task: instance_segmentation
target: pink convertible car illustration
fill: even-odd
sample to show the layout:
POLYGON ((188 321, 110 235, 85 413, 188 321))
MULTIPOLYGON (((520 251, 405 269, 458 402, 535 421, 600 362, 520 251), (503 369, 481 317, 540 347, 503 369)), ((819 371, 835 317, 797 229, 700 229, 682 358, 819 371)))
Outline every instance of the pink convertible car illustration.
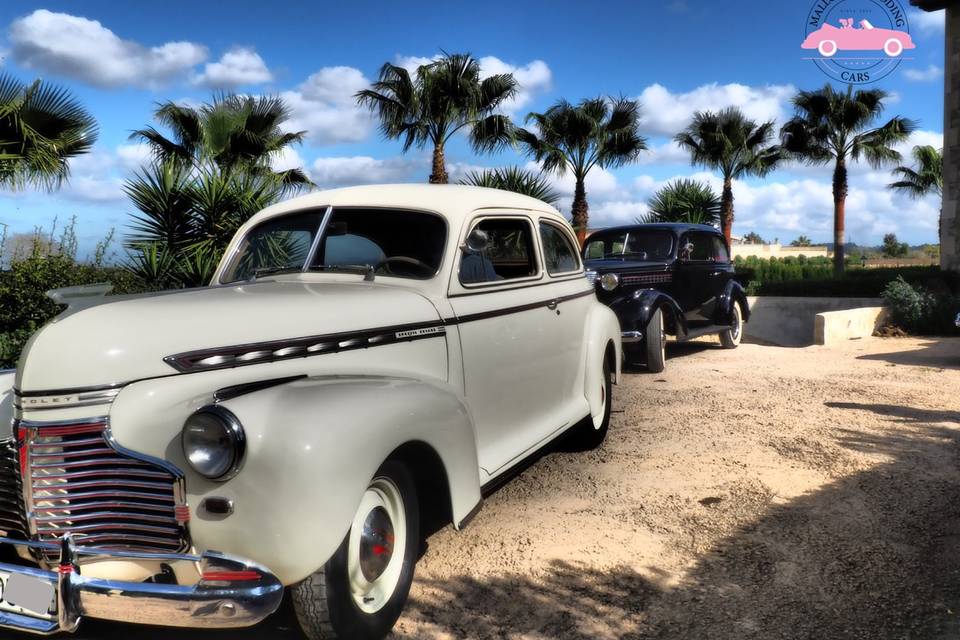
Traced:
POLYGON ((868 20, 861 20, 859 28, 853 26, 853 18, 840 19, 841 26, 837 27, 826 23, 819 29, 809 34, 801 46, 805 49, 816 49, 825 58, 832 57, 839 50, 883 51, 888 57, 897 57, 906 49, 912 49, 916 47, 908 32, 874 27, 868 20))

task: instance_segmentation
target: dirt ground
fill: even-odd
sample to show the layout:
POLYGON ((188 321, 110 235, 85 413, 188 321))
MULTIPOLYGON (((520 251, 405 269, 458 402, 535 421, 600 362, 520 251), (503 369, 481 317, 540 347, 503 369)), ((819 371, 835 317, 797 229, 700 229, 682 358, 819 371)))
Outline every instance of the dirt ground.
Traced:
MULTIPOLYGON (((833 347, 784 348, 746 344, 731 352, 710 344, 671 345, 665 373, 627 372, 615 393, 615 412, 607 441, 595 452, 552 451, 489 498, 471 526, 459 534, 448 527, 429 538, 406 612, 395 628, 395 638, 559 638, 572 640, 602 638, 864 638, 958 638, 960 627, 960 339, 873 338, 833 347)), ((185 634, 90 623, 82 629, 79 638, 248 639, 293 638, 288 607, 254 630, 227 633, 185 634)))

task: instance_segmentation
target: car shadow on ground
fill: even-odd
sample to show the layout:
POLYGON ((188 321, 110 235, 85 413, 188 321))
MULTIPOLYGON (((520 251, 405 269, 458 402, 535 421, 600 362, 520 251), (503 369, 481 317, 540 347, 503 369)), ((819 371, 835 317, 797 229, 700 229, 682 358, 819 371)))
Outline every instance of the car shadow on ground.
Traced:
MULTIPOLYGON (((669 341, 666 346, 666 366, 669 367, 669 361, 673 359, 687 357, 706 351, 711 351, 715 350, 720 351, 724 350, 722 346, 718 343, 699 341, 681 342, 669 341)), ((648 373, 646 366, 642 364, 623 363, 623 372, 628 374, 641 373, 648 373)))
MULTIPOLYGON (((960 338, 944 337, 924 342, 921 349, 901 349, 885 353, 862 355, 858 359, 887 362, 891 365, 900 365, 919 366, 940 369, 960 369, 960 338)), ((898 344, 897 338, 889 338, 891 348, 896 348, 898 344)))
MULTIPOLYGON (((928 424, 956 419, 956 415, 919 409, 848 403, 836 408, 874 411, 916 423, 887 434, 867 435, 838 426, 837 444, 852 450, 881 454, 886 461, 783 503, 771 500, 762 516, 738 528, 700 555, 680 583, 666 588, 655 571, 640 573, 629 566, 603 571, 573 563, 553 562, 539 575, 509 573, 480 579, 467 575, 441 580, 420 579, 422 597, 409 603, 400 628, 425 629, 422 636, 399 633, 401 637, 504 638, 536 637, 569 640, 664 638, 728 639, 915 638, 943 640, 960 636, 960 489, 960 430, 928 424)), ((211 633, 146 630, 92 623, 85 624, 77 638, 107 640, 134 637, 144 640, 265 639, 295 638, 288 604, 281 612, 254 629, 211 633)), ((694 508, 724 509, 728 503, 720 501, 694 508)))

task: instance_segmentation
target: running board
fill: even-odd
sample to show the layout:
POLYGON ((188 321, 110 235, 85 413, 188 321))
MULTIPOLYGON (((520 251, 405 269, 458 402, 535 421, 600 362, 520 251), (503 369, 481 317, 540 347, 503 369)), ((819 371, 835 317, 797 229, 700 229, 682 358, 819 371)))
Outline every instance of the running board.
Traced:
POLYGON ((712 325, 704 327, 698 328, 688 331, 683 337, 677 336, 677 342, 682 342, 691 340, 705 335, 714 334, 718 334, 724 331, 731 329, 732 327, 728 325, 712 325))

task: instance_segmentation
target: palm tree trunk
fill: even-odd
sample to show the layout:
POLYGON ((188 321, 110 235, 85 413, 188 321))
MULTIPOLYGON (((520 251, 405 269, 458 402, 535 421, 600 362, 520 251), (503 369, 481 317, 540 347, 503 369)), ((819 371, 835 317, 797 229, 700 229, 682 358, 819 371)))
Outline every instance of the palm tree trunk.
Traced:
POLYGON ((445 165, 445 161, 444 148, 442 144, 434 145, 432 160, 432 171, 429 177, 429 183, 434 184, 448 184, 448 174, 445 165))
POLYGON ((847 171, 844 157, 837 157, 833 178, 834 220, 834 272, 836 276, 842 275, 845 267, 845 200, 848 192, 847 171))
POLYGON ((572 216, 572 223, 577 235, 579 241, 582 246, 586 238, 588 219, 588 204, 586 198, 585 184, 582 178, 578 177, 576 180, 574 197, 571 210, 572 216))
POLYGON ((732 226, 734 219, 734 199, 732 191, 732 179, 728 177, 724 177, 721 199, 721 228, 728 247, 731 246, 732 230, 732 226))

